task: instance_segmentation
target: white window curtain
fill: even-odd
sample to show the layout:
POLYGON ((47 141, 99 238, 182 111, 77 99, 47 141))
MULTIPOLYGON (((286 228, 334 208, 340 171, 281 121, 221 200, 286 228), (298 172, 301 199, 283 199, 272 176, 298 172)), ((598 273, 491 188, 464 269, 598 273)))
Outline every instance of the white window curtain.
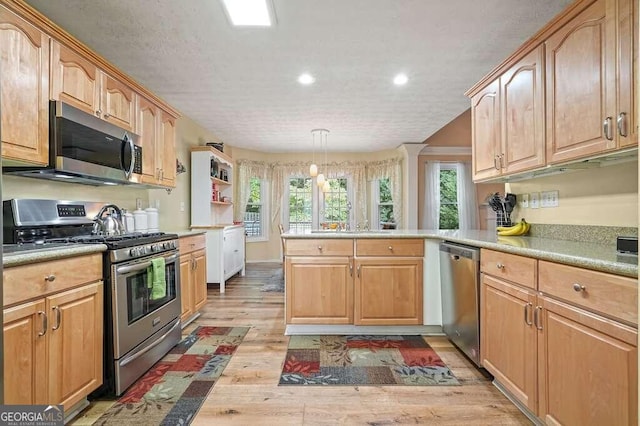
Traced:
POLYGON ((477 229, 477 201, 475 185, 472 180, 471 167, 471 163, 456 163, 457 177, 457 197, 458 203, 459 229, 464 230, 477 229))
POLYGON ((426 229, 439 229, 440 214, 440 163, 437 161, 427 161, 425 167, 425 199, 423 223, 426 229))
POLYGON ((269 167, 266 163, 247 160, 237 160, 238 178, 238 184, 236 185, 236 198, 234 206, 234 216, 236 221, 244 221, 246 206, 250 196, 250 182, 251 178, 256 178, 264 180, 268 179, 268 174, 269 167))
POLYGON ((393 212, 395 223, 397 224, 397 228, 401 228, 403 218, 402 203, 402 158, 395 158, 392 159, 369 163, 367 165, 367 180, 372 181, 385 178, 389 178, 390 187, 393 206, 393 212))

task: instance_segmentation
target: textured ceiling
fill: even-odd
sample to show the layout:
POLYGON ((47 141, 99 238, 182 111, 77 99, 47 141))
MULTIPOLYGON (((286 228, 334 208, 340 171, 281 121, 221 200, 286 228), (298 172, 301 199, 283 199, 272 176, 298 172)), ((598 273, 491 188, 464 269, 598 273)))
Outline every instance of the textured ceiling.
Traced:
POLYGON ((278 23, 272 28, 234 28, 228 23, 220 0, 26 0, 32 5, 140 83, 230 145, 269 152, 311 151, 311 128, 329 128, 328 151, 374 151, 393 148, 404 142, 421 142, 470 106, 463 93, 531 36, 571 1, 563 0, 273 0, 278 23), (315 84, 303 87, 295 80, 304 71, 316 76, 315 84), (401 71, 411 79, 405 87, 392 85, 393 76, 401 71))

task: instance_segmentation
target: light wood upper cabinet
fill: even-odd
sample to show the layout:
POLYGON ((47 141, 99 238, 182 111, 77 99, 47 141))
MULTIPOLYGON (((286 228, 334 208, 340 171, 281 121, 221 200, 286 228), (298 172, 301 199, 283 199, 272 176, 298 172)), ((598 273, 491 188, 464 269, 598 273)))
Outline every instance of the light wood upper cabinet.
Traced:
POLYGON ((135 128, 136 104, 136 94, 131 88, 119 81, 104 73, 101 73, 101 102, 103 119, 123 128, 133 132, 135 128))
POLYGON ((79 54, 56 41, 52 41, 51 65, 52 69, 51 99, 65 102, 92 115, 100 116, 100 74, 97 66, 79 54))
POLYGON ((563 27, 546 41, 547 123, 547 154, 549 163, 559 162, 595 154, 616 148, 615 126, 616 88, 615 22, 607 9, 613 4, 615 14, 615 0, 597 0, 563 27))
POLYGON ((135 128, 136 108, 136 94, 130 87, 110 76, 101 70, 92 62, 73 50, 53 40, 51 59, 52 72, 51 99, 63 101, 75 107, 129 131, 134 132, 135 128))
POLYGON ((162 156, 157 160, 161 168, 161 180, 163 186, 171 187, 175 187, 176 169, 175 126, 175 119, 165 112, 161 111, 160 116, 160 128, 159 132, 160 136, 161 148, 157 151, 162 156))
POLYGON ((597 316, 581 309, 570 306, 547 297, 538 297, 541 308, 541 326, 539 332, 538 372, 540 389, 539 416, 548 425, 638 425, 637 386, 637 330, 597 316))
POLYGON ((523 58, 500 77, 501 97, 501 137, 502 147, 500 160, 501 172, 509 174, 542 166, 545 162, 544 96, 544 82, 543 75, 544 47, 540 46, 523 58))
POLYGON ((4 8, 0 6, 0 67, 2 71, 0 85, 1 120, 0 125, 2 129, 2 159, 43 165, 48 163, 49 115, 49 37, 38 29, 4 8))
POLYGON ((3 353, 4 357, 4 404, 47 404, 47 333, 49 329, 46 317, 45 301, 42 299, 37 301, 28 303, 4 310, 3 320, 4 344, 3 353))
POLYGON ((175 138, 175 119, 145 98, 139 96, 139 109, 137 125, 137 133, 141 136, 142 154, 143 161, 142 168, 142 182, 171 188, 175 187, 176 167, 175 138))
POLYGON ((472 127, 472 141, 473 173, 474 179, 479 180, 493 177, 500 175, 500 167, 499 165, 501 149, 500 132, 500 90, 499 81, 497 80, 472 97, 471 101, 472 127))

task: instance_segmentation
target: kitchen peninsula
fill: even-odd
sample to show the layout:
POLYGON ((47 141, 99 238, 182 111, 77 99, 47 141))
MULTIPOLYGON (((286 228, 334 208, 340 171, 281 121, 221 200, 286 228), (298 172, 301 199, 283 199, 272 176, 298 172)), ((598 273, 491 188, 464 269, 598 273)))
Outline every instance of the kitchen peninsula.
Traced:
MULTIPOLYGON (((441 312, 438 245, 440 241, 449 241, 481 248, 486 251, 501 253, 515 258, 524 257, 539 260, 554 265, 567 265, 577 270, 595 274, 600 278, 638 277, 637 261, 618 256, 614 246, 536 237, 499 237, 492 231, 387 230, 359 232, 321 231, 302 233, 285 233, 285 278, 287 334, 376 332, 393 333, 441 333, 441 312)), ((616 313, 595 309, 599 314, 616 317, 616 313)), ((592 300, 596 296, 594 287, 590 295, 592 300)), ((637 323, 637 313, 631 321, 637 323)))

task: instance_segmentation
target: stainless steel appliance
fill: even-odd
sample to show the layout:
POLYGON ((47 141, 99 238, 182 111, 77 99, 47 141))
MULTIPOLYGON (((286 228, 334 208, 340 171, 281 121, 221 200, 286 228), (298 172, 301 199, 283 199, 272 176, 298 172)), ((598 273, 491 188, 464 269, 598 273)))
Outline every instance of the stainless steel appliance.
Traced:
POLYGON ((24 176, 95 185, 129 183, 132 174, 142 172, 142 150, 138 143, 138 136, 99 118, 59 101, 50 101, 50 141, 49 164, 45 167, 4 167, 2 172, 24 176))
POLYGON ((442 310, 443 330, 450 340, 472 360, 476 365, 480 366, 480 335, 479 318, 480 284, 479 268, 480 256, 480 249, 449 242, 440 242, 440 266, 442 301, 442 310))
POLYGON ((120 395, 138 378, 181 340, 180 316, 181 311, 178 238, 176 234, 154 233, 134 233, 119 235, 92 234, 95 216, 102 208, 102 203, 66 201, 21 199, 3 201, 5 252, 54 249, 71 244, 100 243, 108 245, 104 256, 105 310, 105 367, 104 386, 99 392, 120 395), (153 297, 153 286, 149 280, 148 268, 154 259, 163 259, 165 276, 162 296, 153 297))

